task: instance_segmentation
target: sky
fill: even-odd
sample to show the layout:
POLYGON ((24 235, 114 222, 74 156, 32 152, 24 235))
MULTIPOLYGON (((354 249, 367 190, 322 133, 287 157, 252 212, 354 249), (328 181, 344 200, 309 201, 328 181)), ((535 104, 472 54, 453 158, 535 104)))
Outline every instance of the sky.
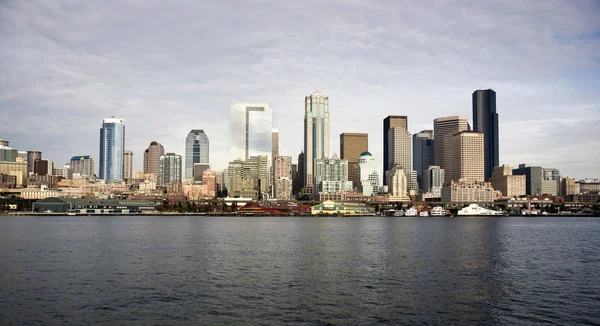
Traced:
POLYGON ((40 150, 60 167, 75 155, 99 155, 99 131, 103 119, 113 116, 126 120, 126 148, 134 151, 134 170, 142 170, 143 152, 154 139, 164 145, 165 151, 185 155, 185 138, 190 129, 203 129, 210 139, 210 159, 213 169, 225 168, 229 159, 229 109, 235 101, 267 102, 273 112, 273 127, 280 130, 280 153, 292 156, 295 163, 303 147, 304 98, 319 88, 330 100, 330 155, 339 154, 339 134, 346 132, 369 133, 369 151, 382 162, 383 119, 389 115, 407 115, 410 133, 433 128, 433 118, 454 115, 467 116, 472 124, 472 91, 490 88, 496 90, 499 121, 500 163, 516 166, 521 163, 560 169, 561 175, 579 178, 600 176, 600 2, 596 1, 403 1, 174 1, 132 0, 72 1, 4 0, 0 4, 0 138, 10 141, 10 146, 20 150, 40 150))

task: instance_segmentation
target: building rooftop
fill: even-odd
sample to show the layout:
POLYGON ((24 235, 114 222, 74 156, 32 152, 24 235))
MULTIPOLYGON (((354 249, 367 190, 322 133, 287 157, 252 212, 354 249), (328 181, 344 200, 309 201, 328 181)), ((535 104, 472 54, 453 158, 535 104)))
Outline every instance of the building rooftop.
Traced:
POLYGON ((362 153, 361 152, 360 156, 372 156, 372 154, 370 152, 366 151, 362 153))

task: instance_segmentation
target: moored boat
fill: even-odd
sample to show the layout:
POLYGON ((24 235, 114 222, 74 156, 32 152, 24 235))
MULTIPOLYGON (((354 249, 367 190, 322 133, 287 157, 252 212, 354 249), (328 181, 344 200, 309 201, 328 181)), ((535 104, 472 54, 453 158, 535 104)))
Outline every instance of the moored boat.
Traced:
POLYGON ((439 217, 446 216, 446 211, 440 206, 436 206, 431 209, 430 216, 435 217, 439 217))
POLYGON ((416 208, 412 207, 408 209, 407 209, 405 213, 404 214, 405 217, 416 217, 418 216, 418 212, 416 208))
POLYGON ((465 207, 458 211, 457 215, 460 216, 503 216, 507 214, 503 211, 498 211, 486 208, 479 206, 476 204, 470 204, 469 206, 465 207))

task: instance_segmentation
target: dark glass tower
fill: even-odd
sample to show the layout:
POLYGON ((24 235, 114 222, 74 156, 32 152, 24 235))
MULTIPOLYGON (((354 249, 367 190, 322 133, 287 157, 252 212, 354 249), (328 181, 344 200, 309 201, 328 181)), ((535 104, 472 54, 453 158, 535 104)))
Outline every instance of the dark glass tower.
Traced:
POLYGON ((486 181, 488 181, 492 174, 494 167, 499 166, 499 149, 498 126, 498 115, 496 112, 496 92, 491 89, 485 90, 477 90, 472 94, 474 131, 482 132, 484 135, 484 176, 486 181))

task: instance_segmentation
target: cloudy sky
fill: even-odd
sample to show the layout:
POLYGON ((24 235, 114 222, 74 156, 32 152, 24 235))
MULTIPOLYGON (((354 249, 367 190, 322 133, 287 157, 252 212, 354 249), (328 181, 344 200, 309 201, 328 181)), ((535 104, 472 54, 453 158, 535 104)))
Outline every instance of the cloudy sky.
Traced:
POLYGON ((142 152, 153 139, 162 143, 167 151, 184 154, 184 140, 190 129, 204 129, 210 139, 212 168, 224 168, 229 158, 229 106, 236 101, 267 101, 273 112, 274 127, 280 129, 281 152, 296 157, 303 148, 303 99, 317 87, 330 98, 332 154, 339 151, 340 132, 369 132, 369 148, 375 157, 382 158, 382 120, 390 114, 408 115, 410 132, 431 129, 434 117, 463 114, 472 121, 471 94, 475 89, 492 88, 497 92, 497 104, 500 121, 500 163, 516 165, 522 163, 559 168, 564 176, 600 178, 600 1, 415 1, 413 6, 409 1, 145 1, 42 1, 0 0, 0 138, 8 139, 12 148, 42 150, 45 156, 63 165, 74 155, 98 155, 99 130, 103 118, 114 116, 125 119, 127 131, 126 147, 134 151, 134 170, 142 167, 142 152))

